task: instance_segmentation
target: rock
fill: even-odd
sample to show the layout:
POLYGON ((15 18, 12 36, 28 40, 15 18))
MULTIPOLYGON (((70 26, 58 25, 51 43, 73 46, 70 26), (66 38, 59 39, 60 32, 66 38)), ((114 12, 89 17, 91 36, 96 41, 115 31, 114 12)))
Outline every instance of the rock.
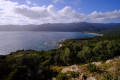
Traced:
POLYGON ((73 78, 70 80, 79 80, 79 78, 73 78))
POLYGON ((118 77, 118 80, 120 80, 120 77, 118 77))
POLYGON ((112 71, 116 69, 117 68, 112 67, 109 69, 105 71, 112 71))
POLYGON ((118 57, 119 59, 120 57, 120 56, 118 57))
POLYGON ((61 73, 65 73, 69 71, 72 71, 79 72, 79 67, 77 65, 74 65, 70 66, 66 68, 64 68, 61 72, 61 73))
POLYGON ((111 62, 112 62, 112 60, 108 60, 104 63, 108 63, 107 64, 111 62))
POLYGON ((98 66, 102 64, 101 62, 92 62, 92 64, 94 64, 98 66))
POLYGON ((62 47, 62 44, 58 45, 61 47, 62 47))
POLYGON ((97 80, 97 79, 93 77, 89 77, 85 80, 97 80))
POLYGON ((53 76, 52 80, 56 80, 55 76, 54 78, 53 76))

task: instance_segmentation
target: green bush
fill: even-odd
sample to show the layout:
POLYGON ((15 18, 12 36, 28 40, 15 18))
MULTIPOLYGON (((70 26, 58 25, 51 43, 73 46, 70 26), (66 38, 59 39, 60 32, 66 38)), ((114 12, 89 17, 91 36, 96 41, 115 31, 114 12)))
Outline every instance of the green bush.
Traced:
POLYGON ((112 76, 112 75, 108 73, 104 73, 103 76, 105 78, 108 80, 118 80, 118 76, 112 76))
POLYGON ((59 80, 68 80, 67 77, 67 75, 62 73, 58 74, 56 79, 59 80))
POLYGON ((14 70, 8 75, 8 79, 6 80, 22 80, 22 79, 26 80, 27 76, 26 74, 27 70, 27 67, 25 66, 19 66, 18 68, 14 70))
POLYGON ((98 72, 99 70, 99 68, 94 64, 89 64, 88 63, 87 68, 90 72, 98 72))
POLYGON ((79 77, 79 72, 70 71, 70 76, 73 78, 79 77))

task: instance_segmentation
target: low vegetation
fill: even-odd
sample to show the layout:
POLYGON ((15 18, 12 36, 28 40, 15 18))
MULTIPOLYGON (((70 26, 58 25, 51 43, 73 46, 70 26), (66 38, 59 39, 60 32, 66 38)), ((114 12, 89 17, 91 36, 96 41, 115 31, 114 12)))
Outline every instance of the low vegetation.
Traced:
POLYGON ((87 67, 88 71, 93 72, 99 72, 99 68, 94 64, 88 64, 87 67))

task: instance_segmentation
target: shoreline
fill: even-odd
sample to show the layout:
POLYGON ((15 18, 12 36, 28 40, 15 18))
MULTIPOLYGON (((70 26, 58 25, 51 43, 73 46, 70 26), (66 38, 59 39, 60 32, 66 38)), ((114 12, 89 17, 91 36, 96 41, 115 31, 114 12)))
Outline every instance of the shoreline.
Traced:
MULTIPOLYGON (((87 32, 82 32, 80 33, 92 34, 100 36, 104 36, 104 34, 93 33, 87 32)), ((65 40, 60 40, 62 41, 58 42, 59 44, 59 48, 60 48, 64 45, 61 44, 66 40, 68 39, 63 39, 65 40)), ((95 37, 97 36, 92 36, 95 37)), ((76 39, 78 39, 77 37, 76 39)), ((71 39, 72 39, 72 38, 71 37, 71 39)))
POLYGON ((104 34, 101 34, 89 32, 84 32, 82 33, 92 34, 97 35, 104 36, 104 34))
POLYGON ((63 45, 61 44, 67 39, 63 39, 65 40, 61 40, 61 41, 57 43, 59 43, 59 47, 60 49, 63 45))

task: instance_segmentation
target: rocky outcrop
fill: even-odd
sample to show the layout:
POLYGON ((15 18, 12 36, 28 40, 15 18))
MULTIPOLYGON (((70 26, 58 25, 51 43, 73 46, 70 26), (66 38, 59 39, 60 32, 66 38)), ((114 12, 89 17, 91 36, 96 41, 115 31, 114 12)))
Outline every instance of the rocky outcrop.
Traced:
POLYGON ((97 80, 97 79, 93 77, 89 77, 85 80, 97 80))
POLYGON ((66 68, 64 68, 61 72, 61 73, 65 73, 69 71, 72 71, 79 72, 79 67, 77 65, 74 65, 70 66, 66 68))
POLYGON ((56 80, 55 76, 54 78, 53 76, 52 80, 56 80))
POLYGON ((92 62, 92 64, 94 64, 98 66, 102 64, 101 62, 92 62))
POLYGON ((113 61, 114 60, 108 60, 104 63, 108 63, 107 64, 113 61))

